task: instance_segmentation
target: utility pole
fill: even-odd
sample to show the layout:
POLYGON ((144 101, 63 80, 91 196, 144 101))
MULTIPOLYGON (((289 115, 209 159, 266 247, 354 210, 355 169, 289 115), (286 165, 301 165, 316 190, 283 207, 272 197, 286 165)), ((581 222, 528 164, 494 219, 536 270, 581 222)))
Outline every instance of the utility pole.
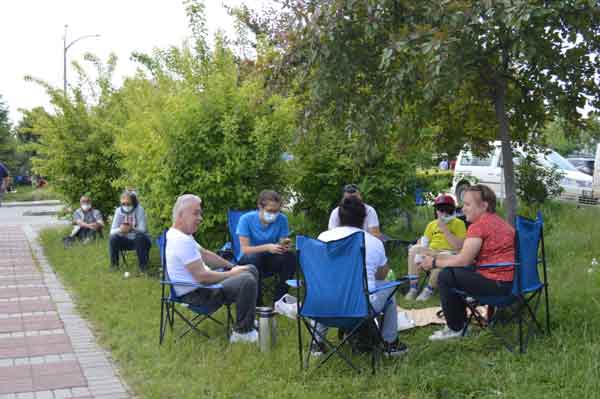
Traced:
POLYGON ((99 34, 91 35, 86 35, 79 37, 67 44, 67 31, 68 25, 65 24, 64 28, 63 45, 63 91, 66 98, 67 92, 67 52, 70 47, 77 42, 84 39, 89 38, 96 38, 101 36, 99 34))

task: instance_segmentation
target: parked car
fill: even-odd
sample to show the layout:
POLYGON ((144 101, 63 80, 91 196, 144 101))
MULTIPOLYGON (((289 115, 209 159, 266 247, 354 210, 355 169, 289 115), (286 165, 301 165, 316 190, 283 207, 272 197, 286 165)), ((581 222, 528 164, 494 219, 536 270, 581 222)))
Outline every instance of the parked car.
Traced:
MULTIPOLYGON (((505 190, 501 148, 500 141, 493 143, 493 149, 488 155, 481 157, 475 156, 469 149, 460 151, 454 173, 452 191, 461 202, 465 189, 470 185, 476 183, 485 184, 492 188, 499 198, 505 198, 505 190)), ((564 175, 560 184, 564 190, 559 199, 574 201, 586 204, 596 204, 600 197, 600 193, 594 194, 592 190, 592 177, 579 171, 568 161, 555 151, 548 150, 547 152, 536 153, 537 158, 544 167, 555 167, 564 175)), ((515 157, 516 165, 520 157, 526 156, 525 150, 518 148, 513 150, 515 157)))
POLYGON ((590 157, 570 157, 566 159, 580 171, 588 175, 593 176, 595 161, 595 159, 590 157))

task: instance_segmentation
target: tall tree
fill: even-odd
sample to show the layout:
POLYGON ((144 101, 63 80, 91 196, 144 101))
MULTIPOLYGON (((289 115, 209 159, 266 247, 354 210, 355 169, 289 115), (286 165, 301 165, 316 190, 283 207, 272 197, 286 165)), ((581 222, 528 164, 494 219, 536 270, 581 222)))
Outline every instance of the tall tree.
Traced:
POLYGON ((242 12, 256 32, 267 32, 270 39, 284 54, 281 73, 294 73, 314 94, 308 104, 312 110, 330 110, 322 104, 334 103, 332 114, 342 126, 352 125, 364 130, 368 138, 365 149, 392 130, 405 128, 397 122, 406 119, 410 111, 414 124, 422 128, 411 131, 412 140, 421 146, 428 142, 435 148, 442 144, 455 148, 466 142, 483 148, 492 139, 501 139, 507 199, 507 219, 512 222, 516 209, 511 142, 535 143, 547 119, 559 115, 575 126, 582 121, 579 109, 589 103, 597 106, 599 89, 595 82, 600 60, 596 55, 600 47, 600 6, 593 0, 552 1, 526 0, 438 0, 413 2, 400 0, 332 0, 328 1, 282 0, 283 11, 277 19, 258 18, 242 12))
MULTIPOLYGON (((600 68, 600 60, 595 55, 600 49, 600 7, 596 1, 484 0, 477 1, 440 0, 425 2, 401 2, 406 22, 390 39, 389 47, 382 57, 384 70, 393 73, 412 70, 405 64, 407 56, 418 59, 427 82, 425 96, 458 97, 458 89, 467 85, 476 89, 473 93, 480 104, 489 106, 494 111, 498 137, 502 142, 507 218, 511 223, 516 213, 516 201, 511 141, 530 143, 537 141, 539 133, 548 119, 558 115, 571 124, 577 125, 582 123, 580 110, 587 104, 597 107, 600 103, 600 91, 595 81, 600 68)), ((377 8, 377 15, 383 11, 377 8)))
POLYGON ((0 161, 4 163, 11 171, 14 174, 14 170, 17 166, 16 151, 16 142, 12 131, 12 127, 8 116, 9 114, 8 107, 0 94, 0 161))

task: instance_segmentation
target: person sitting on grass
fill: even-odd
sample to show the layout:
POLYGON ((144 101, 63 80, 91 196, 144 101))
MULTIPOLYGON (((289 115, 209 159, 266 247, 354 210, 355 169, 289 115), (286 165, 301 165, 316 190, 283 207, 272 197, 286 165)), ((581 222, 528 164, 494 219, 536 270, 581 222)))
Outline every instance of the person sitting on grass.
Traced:
MULTIPOLYGON (((378 238, 382 238, 378 216, 376 210, 371 206, 363 202, 365 207, 366 215, 362 228, 364 231, 368 232, 378 238)), ((363 201, 361 192, 356 184, 347 184, 343 189, 343 195, 342 199, 353 196, 363 201)), ((333 209, 330 215, 328 226, 329 230, 339 227, 341 223, 339 216, 339 206, 333 209)))
POLYGON ((439 276, 439 286, 442 309, 448 326, 436 332, 428 338, 433 341, 460 338, 467 321, 466 306, 463 297, 455 292, 456 289, 474 296, 505 296, 511 293, 514 271, 514 266, 470 269, 465 267, 474 265, 478 266, 502 263, 515 263, 515 229, 495 213, 496 205, 496 196, 488 186, 477 184, 465 190, 463 211, 470 224, 461 251, 455 255, 426 256, 420 266, 425 270, 434 270, 441 269, 439 276))
POLYGON ((102 236, 102 231, 104 227, 104 223, 101 212, 98 210, 93 208, 91 197, 85 193, 80 199, 80 207, 73 213, 73 224, 75 225, 70 235, 64 239, 65 245, 72 244, 75 240, 79 240, 85 243, 102 236))
MULTIPOLYGON (((395 288, 389 288, 370 295, 370 301, 375 312, 384 311, 382 329, 382 335, 387 353, 392 356, 398 356, 408 351, 407 346, 398 340, 398 317, 395 298, 387 299, 395 288)), ((366 207, 360 198, 356 196, 348 196, 343 198, 338 208, 340 221, 340 226, 319 234, 318 239, 324 242, 328 242, 343 239, 358 231, 363 231, 364 220, 367 215, 366 207)), ((381 285, 387 283, 385 279, 390 269, 387 263, 383 242, 370 233, 365 231, 365 255, 368 290, 372 290, 381 285)), ((313 344, 311 348, 311 353, 317 356, 321 355, 325 349, 323 344, 318 340, 317 345, 313 344)), ((317 323, 317 338, 327 335, 327 327, 317 323)))
POLYGON ((166 234, 167 241, 165 254, 169 279, 174 282, 209 284, 219 283, 223 286, 220 290, 192 287, 181 285, 173 285, 177 296, 185 303, 198 306, 219 306, 225 303, 229 304, 236 303, 236 323, 230 339, 231 342, 257 342, 258 334, 254 327, 258 272, 253 265, 234 266, 224 259, 212 252, 201 247, 195 240, 193 236, 202 220, 202 205, 201 200, 198 196, 190 194, 184 194, 177 199, 173 209, 173 224, 166 234), (220 268, 224 271, 215 271, 210 268, 220 268))
POLYGON ((236 232, 239 238, 241 249, 243 255, 238 264, 253 264, 259 271, 258 305, 262 305, 263 278, 274 274, 278 274, 278 281, 275 293, 272 299, 274 303, 283 297, 288 291, 286 281, 292 278, 296 269, 296 255, 289 250, 289 229, 287 217, 280 212, 282 204, 282 198, 277 192, 270 190, 265 190, 260 193, 257 201, 258 209, 243 215, 239 220, 236 232))
POLYGON ((132 191, 124 191, 120 198, 121 203, 120 207, 116 208, 111 227, 109 243, 109 250, 111 265, 111 269, 117 269, 119 265, 119 256, 121 251, 126 250, 135 250, 137 255, 140 272, 145 272, 148 264, 149 252, 151 245, 151 241, 147 232, 147 226, 145 212, 143 208, 138 202, 137 196, 132 191))
POLYGON ((454 199, 451 195, 442 194, 437 197, 434 202, 434 215, 435 219, 428 224, 423 235, 416 245, 410 247, 408 257, 408 273, 410 281, 410 288, 404 299, 410 300, 425 301, 429 299, 432 295, 437 286, 439 270, 431 270, 428 283, 421 293, 417 297, 418 291, 418 284, 419 264, 423 255, 452 254, 459 251, 466 236, 466 229, 465 224, 462 220, 455 217, 455 212, 456 208, 454 199))

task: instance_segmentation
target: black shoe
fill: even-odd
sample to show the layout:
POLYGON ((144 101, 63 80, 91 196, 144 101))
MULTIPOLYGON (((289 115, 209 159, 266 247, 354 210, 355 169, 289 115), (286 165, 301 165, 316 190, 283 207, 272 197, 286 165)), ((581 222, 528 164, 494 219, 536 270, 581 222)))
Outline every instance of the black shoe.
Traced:
POLYGON ((397 340, 392 343, 384 343, 384 351, 385 349, 384 355, 388 357, 397 357, 405 355, 408 351, 408 349, 407 345, 403 343, 397 339, 397 340))
POLYGON ((69 236, 63 238, 63 244, 65 248, 71 247, 74 243, 75 239, 76 238, 69 236))

